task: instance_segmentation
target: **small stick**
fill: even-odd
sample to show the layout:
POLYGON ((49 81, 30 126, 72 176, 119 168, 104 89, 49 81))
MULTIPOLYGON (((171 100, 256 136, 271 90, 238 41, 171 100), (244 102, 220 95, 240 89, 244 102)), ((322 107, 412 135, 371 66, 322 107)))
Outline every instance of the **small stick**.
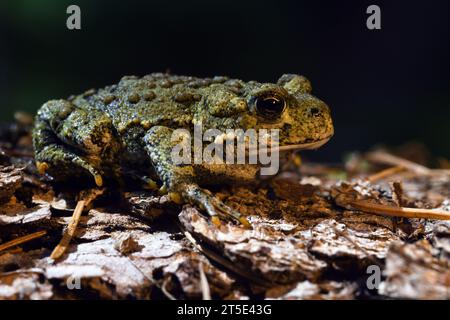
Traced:
POLYGON ((388 168, 372 175, 368 177, 367 178, 368 181, 372 183, 373 183, 380 180, 386 179, 386 178, 403 171, 406 169, 404 167, 399 165, 400 166, 396 166, 388 168))
POLYGON ((202 291, 202 296, 203 300, 211 300, 211 296, 210 289, 206 275, 203 268, 202 262, 199 262, 200 283, 200 284, 202 291))
POLYGON ((397 166, 401 166, 407 169, 416 173, 416 174, 427 175, 431 174, 432 170, 426 167, 408 160, 395 156, 385 152, 379 151, 374 151, 376 152, 371 152, 366 155, 367 159, 374 162, 382 163, 397 166))
POLYGON ((167 290, 166 286, 169 280, 169 278, 165 278, 161 286, 160 287, 161 290, 166 297, 171 300, 178 300, 167 290))
POLYGON ((78 201, 77 205, 74 211, 70 222, 60 242, 55 248, 52 253, 50 257, 51 259, 56 260, 60 258, 64 254, 67 249, 69 245, 71 240, 75 233, 82 214, 85 208, 89 208, 92 203, 96 198, 104 193, 105 189, 89 189, 91 190, 84 191, 80 193, 80 198, 84 200, 78 201))
POLYGON ((84 200, 79 200, 74 211, 70 222, 60 242, 55 248, 52 253, 50 257, 51 259, 56 260, 60 258, 64 254, 68 247, 72 238, 74 235, 76 230, 86 203, 84 200))
POLYGON ((411 218, 438 219, 436 220, 450 220, 450 212, 442 210, 436 209, 423 209, 417 208, 395 207, 387 205, 377 204, 364 200, 357 200, 349 203, 353 208, 369 213, 382 215, 389 216, 411 218))
POLYGON ((390 183, 390 187, 392 192, 392 196, 395 203, 397 207, 401 207, 405 206, 406 200, 405 202, 404 196, 403 187, 401 182, 397 181, 390 183))
POLYGON ((9 248, 22 244, 27 242, 41 237, 45 235, 46 235, 47 231, 43 230, 45 231, 40 231, 30 234, 20 237, 5 243, 1 244, 0 245, 0 252, 9 248))
MULTIPOLYGON (((397 182, 393 182, 389 183, 392 193, 392 197, 396 207, 401 207, 404 205, 403 192, 403 188, 401 182, 395 181, 397 182)), ((392 217, 393 228, 393 232, 396 233, 398 224, 399 217, 392 217)))

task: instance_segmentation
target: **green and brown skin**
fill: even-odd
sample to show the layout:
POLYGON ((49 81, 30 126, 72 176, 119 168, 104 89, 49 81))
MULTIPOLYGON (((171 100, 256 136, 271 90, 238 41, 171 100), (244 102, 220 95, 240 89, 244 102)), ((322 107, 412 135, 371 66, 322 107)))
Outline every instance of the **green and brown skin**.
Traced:
POLYGON ((171 135, 175 129, 185 128, 192 131, 194 124, 202 123, 203 130, 214 128, 224 131, 228 129, 280 129, 280 146, 298 145, 326 141, 333 135, 333 127, 329 109, 325 103, 311 95, 311 85, 307 79, 298 75, 283 75, 276 84, 241 81, 224 77, 200 78, 162 74, 151 74, 141 78, 124 76, 118 84, 95 90, 64 100, 52 100, 44 104, 37 113, 33 136, 37 165, 40 172, 49 174, 57 181, 66 181, 81 176, 92 175, 97 186, 101 186, 133 171, 149 185, 156 186, 147 176, 156 175, 174 200, 195 203, 208 212, 217 224, 217 217, 234 219, 248 225, 244 217, 225 205, 200 186, 233 182, 249 182, 257 177, 259 169, 258 165, 210 165, 206 164, 188 165, 176 165, 172 163, 171 152, 175 142, 171 142, 171 135), (267 109, 262 100, 278 104, 283 103, 284 108, 267 109))

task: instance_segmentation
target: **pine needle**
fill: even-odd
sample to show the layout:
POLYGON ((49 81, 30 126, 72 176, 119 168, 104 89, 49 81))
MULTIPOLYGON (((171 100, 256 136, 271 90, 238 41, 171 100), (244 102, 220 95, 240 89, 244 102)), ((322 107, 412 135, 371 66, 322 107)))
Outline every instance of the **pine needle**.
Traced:
POLYGON ((209 284, 205 273, 204 271, 202 262, 199 262, 200 283, 200 284, 202 292, 202 296, 203 300, 211 300, 211 296, 209 284))
POLYGON ((80 193, 80 198, 83 199, 78 201, 70 222, 66 229, 62 238, 58 245, 54 249, 50 257, 51 259, 56 260, 60 258, 66 251, 75 233, 82 214, 85 208, 90 209, 92 202, 104 193, 105 189, 90 189, 80 193))
POLYGON ((55 248, 52 253, 50 257, 51 259, 56 260, 60 258, 64 254, 67 249, 69 245, 71 240, 75 233, 83 211, 86 203, 84 200, 79 200, 74 211, 70 222, 60 242, 55 248))
POLYGON ((404 171, 405 169, 404 167, 399 165, 400 166, 396 166, 388 168, 372 175, 368 177, 367 178, 368 181, 372 183, 376 182, 380 180, 383 180, 391 176, 400 172, 404 171))
POLYGON ((45 231, 40 231, 30 234, 17 238, 5 243, 1 244, 0 245, 0 252, 7 249, 30 241, 41 237, 47 234, 47 231, 43 230, 45 231))
POLYGON ((420 175, 428 175, 432 173, 432 170, 422 165, 393 155, 382 151, 375 151, 367 154, 366 157, 369 161, 386 164, 388 165, 399 166, 414 172, 420 175))
POLYGON ((367 213, 378 214, 378 215, 411 218, 435 219, 438 220, 450 220, 450 212, 438 209, 427 209, 415 208, 397 207, 386 205, 373 203, 366 200, 357 200, 351 202, 350 205, 355 209, 363 211, 367 213))

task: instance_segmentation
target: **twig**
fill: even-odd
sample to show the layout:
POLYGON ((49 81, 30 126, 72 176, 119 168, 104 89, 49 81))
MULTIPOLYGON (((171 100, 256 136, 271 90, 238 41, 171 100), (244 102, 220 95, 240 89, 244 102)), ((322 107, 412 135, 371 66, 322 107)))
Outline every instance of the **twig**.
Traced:
POLYGON ((55 248, 52 253, 50 257, 51 259, 56 260, 60 258, 64 254, 67 249, 69 245, 71 240, 75 233, 82 214, 85 208, 89 209, 94 200, 98 197, 104 193, 105 189, 90 189, 80 193, 80 198, 84 200, 79 200, 76 207, 74 211, 70 222, 60 242, 55 248))
POLYGON ((400 166, 421 175, 428 175, 432 173, 432 170, 424 166, 402 158, 393 155, 382 151, 377 151, 373 152, 369 152, 366 156, 367 159, 373 162, 376 162, 396 166, 400 166))
MULTIPOLYGON (((397 182, 391 182, 389 183, 391 191, 392 191, 392 198, 397 208, 398 207, 402 207, 404 204, 403 194, 403 190, 401 182, 395 181, 397 182)), ((393 228, 393 232, 397 234, 397 229, 399 217, 394 216, 396 217, 392 217, 393 228)))
POLYGON ((372 175, 368 177, 367 178, 368 181, 372 183, 376 182, 380 180, 386 179, 386 178, 403 171, 405 170, 405 167, 398 165, 400 166, 396 166, 388 168, 372 175))
POLYGON ((392 197, 397 207, 403 207, 405 206, 405 202, 403 188, 401 182, 397 181, 390 183, 390 188, 392 192, 392 197))
POLYGON ((169 278, 165 278, 160 288, 164 295, 171 300, 177 300, 167 289, 166 287, 167 283, 169 280, 169 278))
POLYGON ((22 244, 27 242, 41 237, 45 235, 46 235, 47 231, 43 230, 45 231, 40 231, 30 234, 20 237, 0 245, 0 252, 9 248, 22 244))
POLYGON ((55 248, 52 253, 50 257, 51 259, 56 260, 60 258, 64 254, 68 247, 72 238, 75 233, 77 226, 79 222, 86 203, 83 199, 78 202, 68 226, 60 242, 55 248))
POLYGON ((349 203, 353 208, 369 213, 382 215, 389 216, 411 218, 438 219, 436 220, 450 220, 450 212, 442 210, 436 209, 407 208, 405 207, 394 207, 392 206, 373 203, 366 200, 356 200, 349 203))
POLYGON ((202 262, 199 262, 199 268, 200 280, 200 284, 202 292, 202 296, 203 300, 211 300, 211 296, 210 289, 207 278, 204 271, 202 262))

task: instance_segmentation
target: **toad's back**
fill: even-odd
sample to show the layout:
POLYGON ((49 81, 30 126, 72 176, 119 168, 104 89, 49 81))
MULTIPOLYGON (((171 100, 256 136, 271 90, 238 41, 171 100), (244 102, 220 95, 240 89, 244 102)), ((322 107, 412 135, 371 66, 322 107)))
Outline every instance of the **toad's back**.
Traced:
POLYGON ((161 125, 173 128, 177 128, 189 126, 193 117, 195 105, 198 105, 213 85, 222 85, 232 90, 238 91, 244 83, 239 80, 229 80, 225 77, 201 78, 154 73, 140 78, 133 76, 123 77, 119 83, 96 91, 90 90, 81 95, 75 97, 69 100, 79 108, 88 110, 93 108, 107 113, 118 133, 123 133, 134 126, 148 129, 157 125, 161 125))

